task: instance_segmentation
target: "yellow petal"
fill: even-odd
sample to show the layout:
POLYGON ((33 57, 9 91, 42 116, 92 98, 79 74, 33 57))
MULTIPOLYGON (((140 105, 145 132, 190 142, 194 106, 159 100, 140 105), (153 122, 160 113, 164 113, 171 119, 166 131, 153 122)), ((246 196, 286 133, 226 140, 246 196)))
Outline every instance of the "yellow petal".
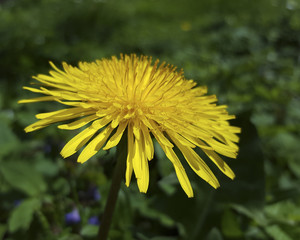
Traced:
POLYGON ((45 94, 45 92, 39 89, 28 87, 24 86, 23 89, 28 90, 32 92, 38 93, 42 93, 45 94))
POLYGON ((113 122, 112 120, 111 126, 114 128, 116 128, 122 120, 124 116, 124 114, 117 114, 117 117, 114 117, 113 122))
POLYGON ((63 109, 51 112, 37 114, 36 117, 38 119, 43 119, 56 116, 62 117, 66 116, 81 113, 86 111, 81 108, 70 108, 68 109, 63 109))
MULTIPOLYGON (((87 109, 87 108, 91 109, 95 109, 97 108, 96 104, 88 103, 77 101, 63 101, 57 98, 55 100, 60 103, 68 106, 78 107, 82 107, 83 109, 87 109)), ((93 110, 93 112, 96 112, 96 110, 93 110)))
POLYGON ((107 143, 103 149, 104 150, 110 149, 111 148, 117 145, 121 139, 125 130, 127 126, 127 122, 121 122, 119 125, 119 126, 115 134, 109 139, 107 143))
POLYGON ((168 130, 166 131, 168 135, 174 137, 172 138, 176 138, 179 142, 185 146, 192 148, 193 148, 197 147, 189 141, 187 140, 179 134, 177 134, 177 133, 173 131, 168 131, 168 130))
MULTIPOLYGON (((35 79, 39 81, 40 82, 44 83, 44 85, 49 85, 47 86, 53 87, 59 89, 66 90, 71 92, 74 91, 74 87, 69 86, 64 84, 60 81, 61 82, 55 81, 54 81, 47 76, 45 75, 39 75, 36 77, 32 77, 35 79)), ((57 77, 58 79, 58 76, 57 77)))
POLYGON ((28 126, 24 129, 26 133, 30 132, 46 127, 51 124, 62 120, 60 119, 42 119, 44 120, 40 120, 28 126))
POLYGON ((108 126, 91 141, 83 150, 79 156, 77 161, 81 163, 83 163, 89 159, 97 153, 102 147, 111 133, 113 129, 109 126, 108 126))
POLYGON ((102 117, 103 117, 110 115, 114 115, 112 114, 116 113, 116 109, 112 107, 107 107, 109 108, 102 109, 102 108, 96 112, 97 116, 102 117))
POLYGON ((147 157, 146 159, 144 155, 140 160, 141 162, 141 171, 142 173, 141 178, 137 178, 137 182, 140 192, 146 193, 148 189, 149 183, 149 169, 147 157))
POLYGON ((208 145, 209 145, 217 152, 225 156, 232 158, 236 158, 237 154, 235 149, 231 147, 221 143, 213 139, 206 141, 208 145))
POLYGON ((197 138, 194 137, 190 135, 185 133, 181 133, 182 136, 189 141, 202 149, 214 150, 213 149, 213 148, 209 146, 208 146, 202 142, 197 138))
POLYGON ((97 129, 96 129, 91 126, 92 127, 87 128, 78 134, 69 141, 64 147, 61 151, 61 155, 65 158, 70 156, 77 152, 83 145, 87 143, 92 136, 99 130, 97 129))
MULTIPOLYGON (((42 87, 40 92, 44 94, 49 95, 55 96, 61 99, 73 101, 80 101, 85 100, 80 97, 80 94, 74 94, 73 92, 60 90, 50 90, 46 88, 42 87)), ((32 91, 34 90, 29 90, 32 91)))
POLYGON ((128 136, 128 140, 127 145, 128 143, 128 149, 127 158, 125 178, 126 179, 125 183, 127 187, 129 186, 133 170, 133 163, 134 149, 134 145, 133 132, 132 125, 130 122, 128 125, 128 130, 127 134, 128 136))
POLYGON ((141 169, 141 175, 138 179, 137 177, 137 182, 140 192, 146 193, 149 185, 149 170, 148 161, 145 155, 145 148, 144 139, 141 139, 136 141, 141 141, 141 144, 142 148, 140 153, 140 157, 139 161, 142 163, 140 165, 141 169))
POLYGON ((49 61, 49 63, 53 69, 59 73, 64 74, 66 73, 56 67, 54 63, 51 61, 49 61))
MULTIPOLYGON (((133 168, 135 175, 137 179, 138 186, 140 191, 146 193, 149 183, 149 172, 148 161, 145 154, 145 145, 143 137, 139 139, 135 138, 134 143, 134 149, 133 164, 133 168)), ((140 132, 138 136, 141 136, 140 132)))
POLYGON ((173 147, 173 144, 164 136, 163 132, 159 130, 157 125, 153 120, 149 120, 149 121, 151 124, 153 128, 152 130, 151 128, 151 131, 157 140, 163 144, 164 145, 169 147, 173 147))
POLYGON ((39 82, 39 78, 40 79, 44 81, 49 81, 59 83, 61 83, 60 78, 58 81, 57 79, 52 77, 52 76, 41 74, 36 75, 38 76, 34 76, 31 78, 38 80, 39 82))
POLYGON ((19 100, 18 102, 19 104, 24 103, 42 102, 45 101, 52 101, 56 100, 56 97, 52 96, 43 96, 45 97, 40 97, 28 99, 19 100))
MULTIPOLYGON (((235 174, 234 173, 226 163, 226 162, 223 161, 220 156, 219 156, 212 150, 202 149, 207 156, 212 160, 223 173, 230 178, 233 179, 235 178, 235 174)), ((204 144, 203 141, 202 144, 204 144)))
POLYGON ((96 116, 95 114, 87 117, 85 117, 83 118, 67 124, 59 125, 58 127, 59 129, 72 130, 80 128, 84 126, 90 122, 98 118, 98 116, 96 116))
POLYGON ((136 139, 134 141, 134 148, 133 163, 133 167, 136 178, 141 178, 142 176, 141 160, 142 156, 142 146, 141 141, 140 141, 136 139))
POLYGON ((174 138, 172 138, 173 141, 177 146, 180 150, 184 156, 186 160, 195 173, 205 180, 206 181, 212 186, 217 189, 220 185, 218 181, 212 172, 206 164, 194 150, 183 145, 178 141, 174 138))
POLYGON ((174 166, 176 174, 177 177, 182 188, 189 198, 192 198, 194 195, 193 190, 187 175, 183 167, 181 168, 180 168, 175 165, 174 166))
POLYGON ((141 128, 145 141, 145 147, 146 155, 148 160, 152 160, 153 159, 154 151, 153 141, 152 140, 148 129, 142 122, 141 127, 141 128))
POLYGON ((134 135, 137 140, 140 140, 140 123, 139 122, 135 120, 133 126, 133 131, 134 135))
MULTIPOLYGON (((92 124, 95 128, 100 129, 105 126, 112 121, 113 117, 114 116, 107 116, 93 122, 92 124)), ((98 116, 97 113, 96 115, 98 116)))
POLYGON ((80 112, 72 114, 66 115, 59 115, 59 114, 54 116, 54 115, 44 119, 38 121, 32 124, 25 128, 25 131, 28 132, 34 131, 48 126, 49 125, 53 123, 55 123, 71 119, 83 116, 86 114, 88 114, 87 115, 92 113, 91 111, 88 111, 84 112, 80 112))
POLYGON ((194 196, 192 187, 189 180, 187 175, 180 161, 177 156, 174 152, 172 148, 161 146, 169 160, 173 163, 177 177, 181 186, 189 198, 193 197, 194 196))
POLYGON ((153 129, 152 125, 151 124, 147 118, 148 117, 143 116, 145 115, 140 115, 140 117, 142 121, 145 125, 146 126, 151 130, 152 129, 153 129))

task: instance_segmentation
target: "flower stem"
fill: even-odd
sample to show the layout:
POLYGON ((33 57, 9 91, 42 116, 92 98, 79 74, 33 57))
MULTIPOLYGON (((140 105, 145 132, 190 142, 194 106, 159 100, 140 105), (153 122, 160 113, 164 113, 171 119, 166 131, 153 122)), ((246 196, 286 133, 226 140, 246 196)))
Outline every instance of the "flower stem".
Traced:
POLYGON ((102 217, 99 228, 98 235, 97 239, 101 240, 105 240, 107 239, 110 226, 118 195, 122 178, 125 174, 125 170, 127 153, 127 140, 125 132, 121 140, 117 146, 117 150, 116 159, 117 162, 115 168, 109 193, 108 197, 106 201, 106 205, 102 217))
POLYGON ((46 234, 44 235, 48 236, 44 239, 54 239, 53 236, 50 226, 50 225, 47 219, 44 214, 43 214, 41 210, 37 210, 36 213, 39 219, 42 226, 43 227, 46 234))

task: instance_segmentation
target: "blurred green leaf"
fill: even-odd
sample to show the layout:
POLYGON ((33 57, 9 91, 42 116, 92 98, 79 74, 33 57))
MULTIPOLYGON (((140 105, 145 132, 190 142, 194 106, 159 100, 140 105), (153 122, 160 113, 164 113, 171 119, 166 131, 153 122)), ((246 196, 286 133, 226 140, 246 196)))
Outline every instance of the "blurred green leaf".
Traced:
POLYGON ((281 229, 278 225, 271 225, 273 226, 269 226, 265 228, 266 231, 271 238, 272 236, 272 239, 277 240, 293 240, 292 238, 288 236, 288 234, 281 229))
POLYGON ((4 236, 4 234, 5 234, 7 230, 7 226, 3 224, 0 224, 0 240, 2 240, 4 236))
POLYGON ((176 237, 172 237, 158 236, 150 238, 143 235, 144 234, 138 233, 137 234, 138 238, 141 240, 175 240, 179 239, 176 237))
POLYGON ((45 176, 47 176, 52 177, 57 175, 59 170, 59 164, 58 164, 54 162, 49 159, 45 158, 41 153, 41 156, 37 157, 35 160, 34 166, 37 171, 45 176))
POLYGON ((5 155, 14 150, 15 151, 18 146, 19 142, 17 138, 9 126, 7 122, 0 118, 0 158, 5 155))
POLYGON ((158 184, 163 190, 167 195, 171 195, 174 194, 177 189, 178 185, 178 180, 175 173, 174 172, 164 177, 158 182, 158 184))
POLYGON ((216 228, 214 227, 208 234, 206 238, 204 239, 209 240, 223 240, 222 234, 221 233, 218 228, 216 228))
POLYGON ((139 203, 136 202, 135 207, 136 209, 140 211, 142 215, 151 219, 153 219, 157 220, 162 224, 166 226, 173 226, 175 223, 173 219, 164 213, 160 211, 154 209, 149 206, 147 201, 139 201, 139 203))
POLYGON ((262 211, 258 209, 248 208, 244 206, 236 204, 233 204, 232 206, 234 210, 235 210, 241 214, 244 215, 253 220, 260 226, 266 226, 269 224, 269 220, 262 211))
POLYGON ((8 221, 8 225, 9 229, 10 232, 14 232, 21 229, 25 231, 28 229, 32 221, 34 212, 40 208, 41 204, 40 200, 35 198, 33 199, 27 199, 23 201, 17 206, 15 208, 12 212, 10 217, 8 221))
POLYGON ((4 179, 14 188, 18 190, 22 191, 30 196, 37 196, 41 194, 46 191, 47 187, 46 183, 41 174, 33 169, 31 166, 24 162, 16 161, 12 162, 2 162, 0 166, 0 172, 4 179))
POLYGON ((151 240, 176 240, 179 238, 175 237, 167 237, 159 236, 157 237, 151 238, 151 240))
POLYGON ((96 236, 98 232, 99 226, 91 225, 90 224, 83 226, 83 227, 80 232, 81 235, 85 237, 94 237, 96 236))
POLYGON ((80 235, 76 234, 68 234, 64 235, 58 238, 58 240, 81 240, 83 239, 80 235))
POLYGON ((66 196, 70 193, 70 189, 71 191, 70 185, 66 179, 62 178, 57 178, 59 179, 56 179, 53 183, 52 187, 54 191, 58 193, 59 195, 66 196))
POLYGON ((137 237, 141 240, 148 240, 150 239, 143 234, 141 233, 136 233, 137 237))
POLYGON ((286 200, 288 201, 283 201, 272 204, 269 205, 265 207, 265 212, 268 216, 268 217, 273 219, 280 223, 283 223, 293 225, 297 223, 297 222, 300 223, 300 210, 298 205, 294 203, 290 200, 286 200))
POLYGON ((239 223, 238 222, 237 217, 231 210, 227 209, 224 213, 222 217, 221 224, 222 234, 223 232, 224 236, 231 238, 239 238, 243 236, 243 232, 242 231, 239 223))

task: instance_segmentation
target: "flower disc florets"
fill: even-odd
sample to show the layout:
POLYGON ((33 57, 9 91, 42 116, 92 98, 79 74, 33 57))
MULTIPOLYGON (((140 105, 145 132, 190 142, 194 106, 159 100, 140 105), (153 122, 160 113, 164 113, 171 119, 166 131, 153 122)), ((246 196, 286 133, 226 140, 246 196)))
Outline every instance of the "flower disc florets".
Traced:
POLYGON ((215 95, 207 96, 207 87, 197 87, 194 81, 185 79, 182 72, 177 72, 175 67, 164 64, 159 65, 157 60, 152 66, 150 58, 143 56, 139 58, 135 55, 121 55, 121 59, 115 58, 98 60, 92 63, 80 62, 78 67, 73 67, 63 62, 64 71, 58 69, 54 64, 50 63, 54 69, 49 75, 39 75, 33 78, 41 85, 40 89, 23 87, 30 91, 48 95, 43 97, 19 101, 23 103, 46 101, 56 101, 70 107, 52 112, 37 114, 36 118, 40 120, 26 128, 26 132, 34 131, 54 123, 74 119, 75 121, 59 125, 60 129, 74 130, 87 126, 67 143, 61 151, 63 157, 71 156, 85 145, 77 160, 82 163, 86 161, 98 152, 101 148, 105 150, 116 146, 127 128, 127 141, 128 149, 126 175, 126 185, 129 185, 132 173, 134 172, 141 192, 147 192, 149 181, 149 172, 148 161, 153 160, 154 150, 152 136, 156 139, 175 169, 180 184, 189 197, 193 197, 193 191, 185 171, 178 157, 173 150, 175 146, 179 149, 191 168, 201 177, 215 188, 219 187, 219 182, 206 164, 194 150, 198 147, 217 165, 220 170, 230 178, 234 178, 234 174, 225 162, 219 157, 217 153, 233 158, 237 156, 238 146, 234 143, 239 141, 236 133, 241 132, 239 128, 230 126, 227 120, 235 117, 227 114, 226 106, 218 106, 214 103, 218 100, 215 95))

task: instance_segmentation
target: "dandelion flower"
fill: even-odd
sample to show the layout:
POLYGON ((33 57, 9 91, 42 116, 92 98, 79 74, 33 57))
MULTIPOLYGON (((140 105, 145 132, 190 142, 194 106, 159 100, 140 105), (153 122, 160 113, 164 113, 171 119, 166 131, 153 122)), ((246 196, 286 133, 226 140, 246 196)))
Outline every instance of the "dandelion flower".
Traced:
POLYGON ((125 182, 128 187, 133 171, 140 191, 146 193, 149 185, 149 161, 153 159, 154 151, 152 136, 157 141, 174 167, 178 180, 188 197, 193 197, 193 191, 185 170, 179 158, 184 158, 195 173, 215 188, 219 188, 219 183, 215 176, 202 158, 194 150, 199 147, 217 167, 231 179, 235 177, 234 173, 218 154, 232 158, 236 158, 238 149, 237 143, 239 139, 236 133, 240 133, 240 129, 229 125, 228 120, 235 117, 227 113, 225 105, 216 106, 217 99, 215 95, 206 95, 208 88, 201 86, 197 88, 195 81, 185 79, 182 70, 177 72, 175 67, 161 63, 157 59, 152 65, 152 58, 145 56, 131 55, 121 55, 120 58, 103 59, 90 63, 80 61, 77 68, 62 62, 63 70, 58 69, 51 61, 50 63, 53 69, 48 75, 38 75, 34 77, 40 88, 23 87, 29 91, 46 95, 46 96, 23 100, 18 103, 27 103, 47 101, 55 101, 67 106, 67 108, 51 112, 36 114, 38 121, 25 128, 26 132, 34 131, 58 122, 66 122, 58 126, 59 129, 73 130, 83 128, 62 148, 61 155, 65 158, 71 156, 82 148, 77 161, 83 164, 101 149, 107 150, 117 145, 127 128, 127 143, 128 147, 126 165, 125 182), (177 156, 174 150, 176 146, 184 157, 177 156))

